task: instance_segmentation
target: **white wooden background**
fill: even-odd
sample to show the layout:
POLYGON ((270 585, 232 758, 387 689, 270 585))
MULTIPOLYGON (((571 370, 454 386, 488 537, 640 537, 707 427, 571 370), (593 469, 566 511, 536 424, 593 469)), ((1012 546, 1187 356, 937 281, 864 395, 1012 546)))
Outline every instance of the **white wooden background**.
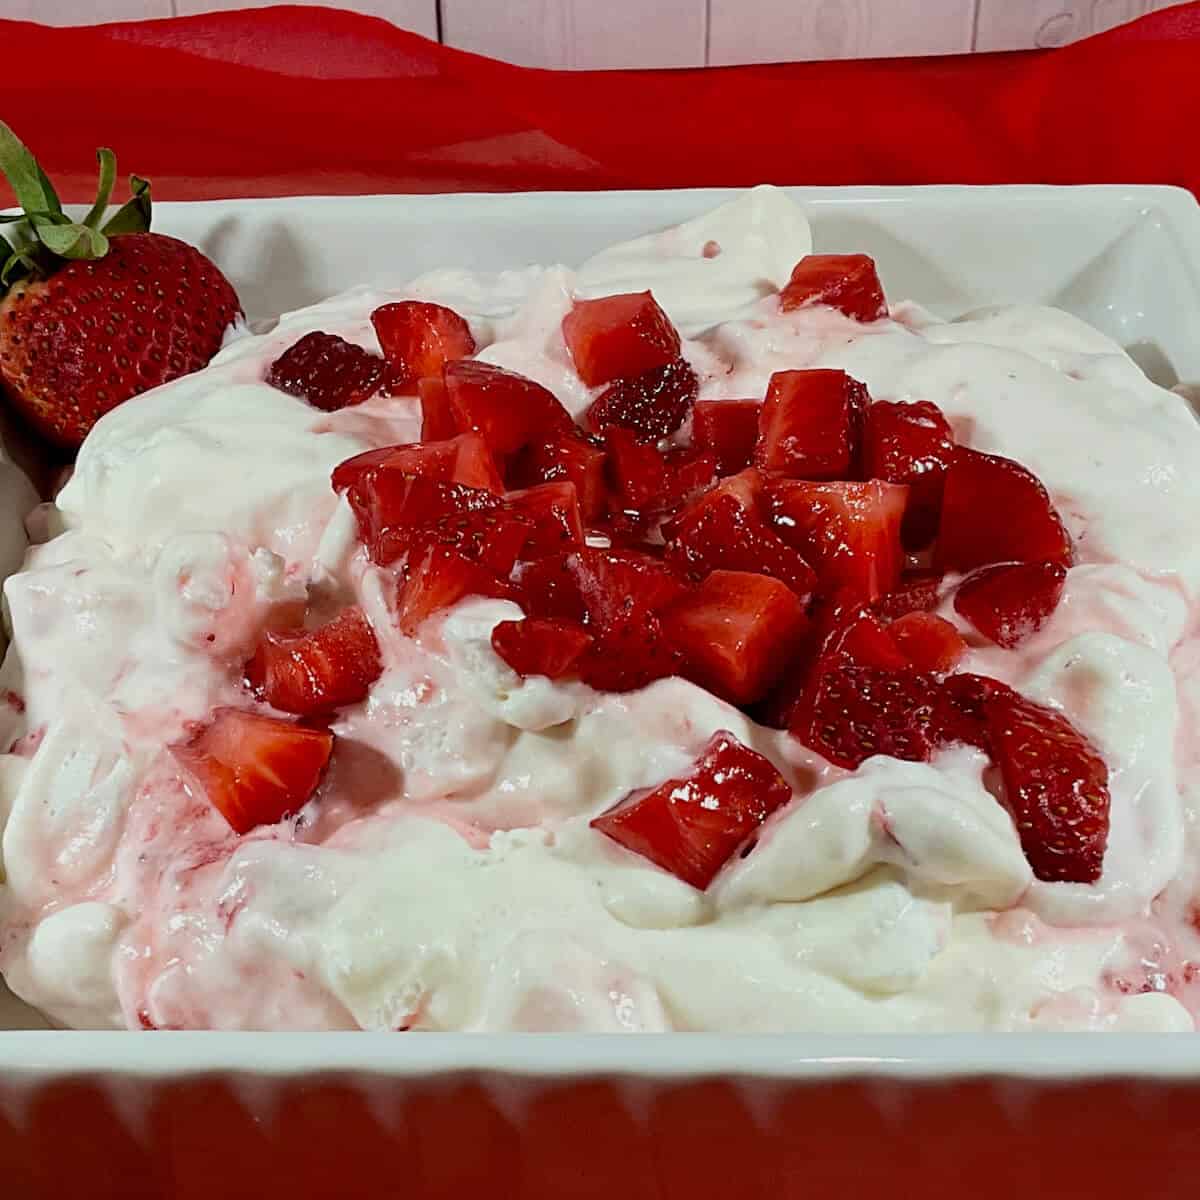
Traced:
MULTIPOLYGON (((1181 0, 339 0, 342 6, 390 19, 398 25, 455 46, 526 65, 583 68, 682 66, 770 61, 949 53, 1061 45, 1181 0)), ((272 0, 0 0, 0 16, 59 24, 81 24, 259 6, 272 0)))

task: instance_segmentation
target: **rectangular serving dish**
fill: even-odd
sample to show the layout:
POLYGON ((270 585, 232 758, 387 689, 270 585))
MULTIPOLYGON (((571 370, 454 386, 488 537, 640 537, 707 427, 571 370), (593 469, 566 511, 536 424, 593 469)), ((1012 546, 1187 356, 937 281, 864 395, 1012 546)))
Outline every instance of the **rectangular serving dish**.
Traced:
MULTIPOLYGON (((1200 1103, 1200 1038, 1090 1035, 655 1036, 133 1033, 54 1032, 12 999, 0 996, 0 1196, 21 1200, 84 1193, 90 1197, 344 1197, 613 1197, 626 1200, 888 1195, 919 1196, 1171 1197, 1191 1192, 1200 1157, 1192 1105, 1200 1103)), ((889 297, 914 299, 943 316, 1006 302, 1050 303, 1072 311, 1120 341, 1158 383, 1200 382, 1200 209, 1189 193, 1169 187, 789 189, 808 209, 818 250, 862 250, 876 257, 889 297)), ((581 260, 610 243, 702 213, 733 193, 690 191, 285 199, 157 205, 157 228, 200 244, 232 277, 252 320, 262 320, 358 283, 396 283, 433 267, 465 266, 480 270, 581 260)))

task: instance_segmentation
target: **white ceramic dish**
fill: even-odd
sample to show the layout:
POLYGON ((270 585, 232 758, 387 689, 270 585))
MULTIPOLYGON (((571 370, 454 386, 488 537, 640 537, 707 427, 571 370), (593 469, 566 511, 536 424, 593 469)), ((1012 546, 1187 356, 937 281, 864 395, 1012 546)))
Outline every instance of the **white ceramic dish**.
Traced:
MULTIPOLYGON (((1200 1093, 1200 1041, 1188 1038, 1041 1036, 841 1038, 674 1035, 615 1038, 548 1035, 269 1035, 24 1032, 43 1023, 9 997, 0 1001, 0 1194, 26 1200, 86 1187, 89 1196, 241 1196, 375 1196, 382 1178, 403 1179, 405 1197, 488 1195, 657 1197, 855 1195, 883 1186, 899 1196, 956 1194, 965 1175, 976 1198, 1028 1193, 1032 1168, 1038 1195, 1114 1196, 1180 1194, 1199 1155, 1188 1114, 1200 1093)), ((1171 188, 791 189, 808 210, 819 250, 865 250, 877 259, 889 296, 914 299, 945 316, 999 302, 1041 302, 1065 307, 1119 340, 1157 382, 1200 381, 1200 209, 1189 193, 1171 188)), ((354 282, 396 282, 438 265, 496 269, 534 262, 578 262, 605 245, 706 211, 727 194, 699 191, 289 199, 158 206, 157 227, 199 244, 228 271, 254 321, 313 302, 354 282)))

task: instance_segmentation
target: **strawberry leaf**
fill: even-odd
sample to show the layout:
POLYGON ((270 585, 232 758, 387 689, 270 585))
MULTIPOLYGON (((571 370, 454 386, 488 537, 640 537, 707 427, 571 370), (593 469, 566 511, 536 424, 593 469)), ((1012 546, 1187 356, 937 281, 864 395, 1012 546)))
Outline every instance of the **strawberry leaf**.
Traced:
POLYGON ((100 170, 99 184, 97 198, 82 223, 92 229, 97 229, 107 210, 116 176, 116 157, 111 149, 101 148, 96 151, 100 170))
POLYGON ((148 231, 150 227, 152 209, 149 180, 131 174, 130 181, 131 197, 103 228, 102 232, 109 237, 122 234, 148 231))
POLYGON ((52 253, 61 258, 75 260, 99 259, 108 252, 108 240, 104 234, 85 224, 69 223, 68 224, 36 225, 38 240, 52 253))
POLYGON ((62 205, 52 185, 32 155, 7 124, 0 120, 0 170, 8 181, 21 207, 27 212, 43 212, 62 213, 62 205))

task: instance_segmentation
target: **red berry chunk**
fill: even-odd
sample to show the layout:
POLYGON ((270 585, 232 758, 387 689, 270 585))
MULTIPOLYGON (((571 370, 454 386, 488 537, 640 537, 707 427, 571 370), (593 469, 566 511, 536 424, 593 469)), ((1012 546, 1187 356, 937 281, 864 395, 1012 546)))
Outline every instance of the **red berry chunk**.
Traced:
POLYGON ((608 467, 618 508, 627 513, 658 514, 676 508, 693 493, 715 481, 716 475, 712 458, 686 450, 660 452, 655 446, 640 443, 633 432, 621 427, 611 427, 605 435, 609 454, 608 467))
POLYGON ((954 453, 955 444, 949 423, 936 405, 926 401, 904 404, 879 400, 867 407, 863 441, 863 474, 868 478, 909 485, 909 497, 902 532, 905 545, 918 548, 928 545, 937 533, 941 509, 944 478, 954 453))
POLYGON ((417 388, 422 416, 421 440, 426 442, 453 438, 461 431, 450 407, 449 396, 443 379, 440 375, 435 377, 425 377, 418 381, 417 388))
POLYGON ((499 493, 503 492, 503 483, 487 445, 478 433, 468 433, 448 440, 392 446, 364 452, 347 460, 334 469, 331 479, 333 489, 339 493, 362 485, 368 473, 380 468, 499 493))
POLYGON ((265 381, 277 389, 302 399, 324 411, 333 411, 361 403, 378 392, 382 384, 385 370, 384 361, 360 347, 337 336, 315 331, 303 337, 269 366, 265 381))
POLYGON ((402 301, 381 306, 372 313, 371 319, 388 365, 388 384, 394 392, 410 387, 425 377, 440 376, 445 363, 474 355, 477 346, 466 321, 454 311, 438 304, 415 301, 402 301))
POLYGON ((941 569, 966 571, 988 564, 1018 562, 1055 562, 1069 567, 1073 559, 1072 542, 1043 485, 1033 474, 1012 460, 958 447, 945 477, 942 514, 935 554, 936 563, 941 569))
POLYGON ((718 474, 724 476, 739 472, 750 465, 758 437, 761 402, 752 400, 731 400, 727 401, 700 401, 693 406, 693 444, 696 449, 713 455, 716 461, 718 474))
POLYGON ((1100 878, 1109 829, 1110 801, 1107 766, 1091 744, 1063 715, 1010 692, 991 692, 982 703, 993 746, 992 755, 1001 773, 1004 800, 1014 818, 1023 849, 1036 877, 1041 880, 1089 883, 1100 878))
POLYGON ((607 506, 607 489, 605 475, 606 454, 603 448, 581 431, 573 429, 530 444, 515 460, 509 472, 510 485, 520 488, 544 482, 568 481, 574 484, 583 521, 590 525, 602 516, 607 506))
POLYGON ((493 454, 501 458, 514 453, 536 439, 575 428, 571 416, 552 393, 536 382, 491 364, 472 359, 464 359, 446 364, 444 379, 450 410, 459 429, 480 431, 493 454))
POLYGON ((398 624, 402 632, 413 636, 426 619, 470 596, 493 597, 507 599, 515 598, 514 589, 479 562, 469 559, 452 547, 444 545, 430 545, 424 548, 419 558, 407 566, 397 597, 398 624))
POLYGON ((573 621, 528 618, 523 620, 500 622, 492 631, 491 642, 496 654, 521 676, 541 675, 556 680, 572 674, 582 657, 593 644, 593 638, 581 625, 573 621))
POLYGON ((816 570, 820 589, 827 594, 843 592, 869 602, 891 591, 898 583, 904 560, 899 534, 908 490, 903 486, 874 481, 863 483, 812 483, 777 480, 768 482, 767 491, 773 527, 786 542, 795 547, 816 570))
POLYGON ((217 708, 210 721, 185 743, 171 747, 172 755, 183 772, 187 791, 198 798, 203 797, 219 810, 234 831, 242 835, 260 825, 273 825, 308 802, 318 784, 333 749, 334 737, 329 731, 305 728, 294 723, 231 708, 217 708))
POLYGON ((704 582, 671 605, 662 615, 663 632, 684 657, 683 675, 734 704, 748 704, 761 698, 798 650, 807 625, 803 604, 791 589, 779 581, 763 575, 730 571, 714 571, 704 582))
POLYGON ((985 637, 1004 648, 1013 648, 1040 629, 1055 611, 1062 596, 1067 570, 1060 563, 1019 563, 982 568, 970 576, 959 586, 954 602, 956 611, 985 637))
POLYGON ((869 256, 861 254, 839 255, 807 255, 794 267, 790 280, 781 293, 781 309, 786 312, 810 304, 822 304, 834 307, 853 319, 868 322, 888 316, 888 308, 874 262, 869 256))
POLYGON ((804 600, 813 591, 815 574, 803 557, 776 534, 759 513, 759 500, 762 490, 761 478, 756 471, 751 470, 727 479, 711 491, 691 503, 662 528, 667 541, 666 557, 698 580, 717 568, 765 574, 782 581, 804 600))
POLYGON ((1005 685, 988 677, 965 673, 951 676, 944 680, 937 697, 934 718, 935 735, 940 745, 966 743, 991 755, 992 741, 985 714, 984 702, 990 694, 1018 695, 1005 685))
POLYGON ((594 387, 619 379, 634 377, 672 363, 680 357, 681 341, 674 326, 650 293, 646 292, 610 296, 593 300, 577 300, 562 322, 562 332, 577 372, 587 386, 594 387))
POLYGON ((275 709, 299 715, 314 715, 363 700, 383 669, 376 638, 360 607, 347 608, 337 617, 317 630, 266 631, 246 669, 247 682, 275 709))
POLYGON ((791 787, 769 760, 741 744, 727 731, 714 735, 688 777, 668 780, 654 789, 636 790, 590 824, 600 832, 700 890, 707 888, 725 864, 772 813, 792 797, 791 787))
POLYGON ((528 519, 532 524, 530 535, 521 552, 524 558, 533 559, 560 552, 583 544, 584 536, 575 488, 571 482, 564 481, 537 485, 527 489, 510 492, 506 497, 506 503, 509 508, 528 519))
POLYGON ((661 367, 654 368, 639 375, 614 381, 587 410, 586 419, 589 428, 600 433, 612 426, 619 426, 634 431, 641 441, 656 441, 668 437, 684 423, 698 393, 698 379, 689 364, 681 358, 661 367))
POLYGON ((897 586, 876 601, 874 607, 881 616, 894 620, 909 613, 931 611, 938 608, 943 577, 940 572, 916 571, 902 576, 897 586))
POLYGON ((853 474, 867 394, 866 387, 840 370, 795 370, 776 372, 770 379, 760 418, 760 435, 755 451, 755 464, 765 471, 801 479, 826 480, 845 478, 853 474))
POLYGON ((946 674, 955 668, 967 650, 966 644, 958 630, 948 621, 931 613, 915 612, 901 617, 888 626, 887 632, 914 669, 933 674, 946 674))

